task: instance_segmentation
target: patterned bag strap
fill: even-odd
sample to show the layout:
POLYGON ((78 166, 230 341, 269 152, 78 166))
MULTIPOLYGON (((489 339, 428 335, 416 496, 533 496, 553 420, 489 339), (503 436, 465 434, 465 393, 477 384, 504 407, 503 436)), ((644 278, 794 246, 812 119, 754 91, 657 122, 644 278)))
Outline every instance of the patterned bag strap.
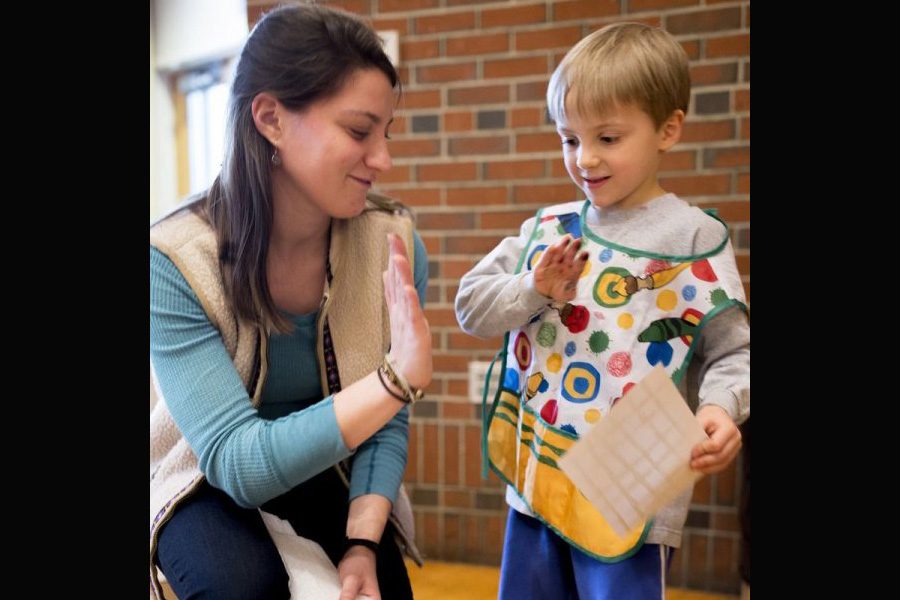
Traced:
MULTIPOLYGON (((342 389, 329 325, 328 316, 326 315, 323 328, 323 338, 324 356, 326 364, 326 371, 329 390, 329 395, 334 395, 342 389)), ((331 235, 329 227, 328 244, 326 252, 326 275, 330 287, 333 277, 330 261, 330 253, 331 235)))

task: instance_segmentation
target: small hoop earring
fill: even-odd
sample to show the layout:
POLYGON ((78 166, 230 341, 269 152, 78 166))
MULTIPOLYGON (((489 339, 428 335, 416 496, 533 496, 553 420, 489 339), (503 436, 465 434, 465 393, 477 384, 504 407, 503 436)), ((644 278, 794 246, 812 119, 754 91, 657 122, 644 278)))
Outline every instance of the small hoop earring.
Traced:
POLYGON ((277 167, 281 166, 282 162, 282 160, 278 152, 278 149, 276 148, 273 153, 271 157, 272 166, 277 167))

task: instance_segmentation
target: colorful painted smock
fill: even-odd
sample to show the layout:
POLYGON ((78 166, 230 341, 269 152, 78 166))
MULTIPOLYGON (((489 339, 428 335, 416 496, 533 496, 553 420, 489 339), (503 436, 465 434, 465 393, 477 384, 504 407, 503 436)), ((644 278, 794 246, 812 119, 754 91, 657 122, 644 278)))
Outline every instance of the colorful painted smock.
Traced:
POLYGON ((741 303, 733 298, 743 296, 724 282, 740 282, 728 236, 712 252, 691 256, 665 256, 622 247, 602 239, 583 226, 588 203, 580 200, 539 210, 535 228, 519 262, 516 273, 535 268, 544 250, 568 233, 581 240, 590 257, 578 282, 576 298, 564 306, 549 306, 523 327, 506 334, 502 384, 488 416, 487 445, 490 465, 516 492, 537 517, 572 544, 602 561, 613 562, 627 558, 639 548, 649 531, 649 523, 642 524, 621 539, 558 467, 557 460, 582 434, 603 417, 655 364, 661 364, 677 383, 684 374, 704 324, 720 311, 741 303))

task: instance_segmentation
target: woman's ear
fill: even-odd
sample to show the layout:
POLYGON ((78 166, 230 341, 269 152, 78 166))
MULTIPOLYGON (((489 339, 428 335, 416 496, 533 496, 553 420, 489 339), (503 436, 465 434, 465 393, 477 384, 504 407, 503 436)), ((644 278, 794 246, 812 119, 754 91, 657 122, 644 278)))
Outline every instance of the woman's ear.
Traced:
POLYGON ((685 114, 681 109, 676 109, 669 118, 665 121, 660 129, 660 135, 659 139, 658 150, 664 152, 668 150, 679 141, 682 133, 685 114))
POLYGON ((283 124, 279 116, 281 105, 275 97, 269 93, 265 92, 261 92, 254 97, 251 106, 251 111, 255 125, 260 134, 268 140, 272 145, 277 147, 277 143, 280 139, 283 133, 283 124))

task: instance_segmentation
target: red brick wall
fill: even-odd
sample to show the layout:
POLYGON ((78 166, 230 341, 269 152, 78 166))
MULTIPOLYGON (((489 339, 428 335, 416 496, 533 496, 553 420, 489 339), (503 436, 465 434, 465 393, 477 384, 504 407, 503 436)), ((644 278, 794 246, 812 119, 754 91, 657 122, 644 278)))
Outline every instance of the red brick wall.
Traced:
MULTIPOLYGON (((498 478, 480 480, 480 408, 468 403, 467 367, 469 360, 490 360, 501 340, 479 341, 460 332, 452 308, 460 277, 504 236, 516 234, 520 223, 540 206, 582 197, 566 175, 555 128, 546 121, 544 95, 550 74, 568 49, 584 35, 615 20, 635 20, 667 28, 683 45, 691 60, 693 98, 682 140, 662 163, 661 186, 700 206, 718 208, 721 217, 728 222, 749 299, 750 64, 749 51, 750 1, 649 0, 501 1, 455 0, 348 0, 328 2, 369 18, 377 29, 397 29, 400 34, 400 70, 405 94, 392 129, 394 169, 380 180, 380 189, 414 207, 431 262, 427 314, 433 331, 436 373, 426 401, 416 406, 411 424, 409 464, 405 478, 415 505, 420 546, 429 558, 499 565, 506 510, 498 478)), ((676 554, 670 575, 673 585, 725 591, 738 590, 739 533, 736 507, 741 487, 739 466, 702 481, 695 493, 682 550, 676 554)), ((272 4, 251 2, 248 11, 251 24, 272 4)))

